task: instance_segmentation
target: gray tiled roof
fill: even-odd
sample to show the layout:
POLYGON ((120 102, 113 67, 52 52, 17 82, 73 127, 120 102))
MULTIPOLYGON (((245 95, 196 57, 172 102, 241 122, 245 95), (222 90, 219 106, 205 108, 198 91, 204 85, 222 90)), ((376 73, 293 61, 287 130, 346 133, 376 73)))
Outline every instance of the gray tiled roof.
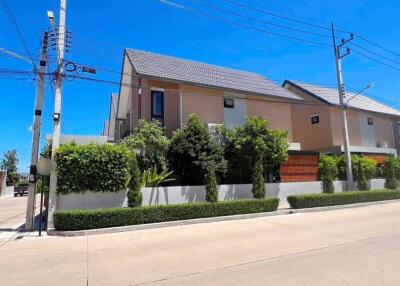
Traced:
POLYGON ((126 52, 136 72, 140 75, 192 84, 208 86, 264 95, 276 96, 285 98, 301 100, 300 97, 274 83, 263 76, 258 74, 231 69, 189 60, 166 56, 153 53, 130 49, 125 49, 126 52))
MULTIPOLYGON (((351 107, 363 110, 375 112, 382 113, 390 115, 400 116, 400 111, 393 108, 389 106, 379 102, 371 98, 360 94, 355 97, 351 99, 348 105, 351 107)), ((340 105, 339 99, 338 90, 319 86, 310 84, 303 83, 295 81, 287 81, 290 83, 299 87, 317 97, 325 101, 330 104, 336 105, 340 105)), ((346 92, 346 99, 348 100, 355 95, 354 93, 346 92)))

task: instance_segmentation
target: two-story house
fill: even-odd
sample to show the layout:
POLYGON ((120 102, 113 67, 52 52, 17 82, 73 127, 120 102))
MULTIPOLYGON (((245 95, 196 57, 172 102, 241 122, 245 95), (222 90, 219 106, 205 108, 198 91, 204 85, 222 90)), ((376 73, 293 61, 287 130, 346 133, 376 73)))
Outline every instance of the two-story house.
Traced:
MULTIPOLYGON (((292 108, 292 118, 293 122, 292 129, 293 140, 301 143, 302 148, 309 150, 314 150, 322 152, 338 154, 343 152, 343 126, 342 122, 338 91, 334 89, 287 80, 283 83, 283 87, 303 98, 306 104, 298 104, 292 108)), ((388 154, 398 154, 400 133, 400 111, 379 102, 364 95, 358 95, 351 93, 346 93, 345 102, 348 102, 347 107, 347 113, 350 147, 351 153, 356 153, 375 158, 378 161, 382 162, 388 154)))
MULTIPOLYGON (((211 127, 215 124, 224 124, 229 127, 244 123, 248 116, 260 116, 267 119, 271 128, 288 131, 288 141, 293 143, 292 132, 291 103, 303 101, 301 97, 274 83, 261 75, 168 56, 161 55, 142 51, 126 49, 124 54, 123 69, 120 88, 115 115, 115 122, 114 136, 116 141, 126 136, 135 126, 139 119, 158 120, 164 124, 167 135, 182 125, 192 113, 197 114, 203 122, 211 127)), ((110 117, 110 123, 114 120, 110 117)))
POLYGON ((260 116, 268 120, 270 128, 287 131, 290 145, 291 155, 290 159, 281 170, 281 176, 284 181, 303 180, 316 180, 318 175, 318 153, 304 153, 299 143, 293 140, 292 107, 302 102, 302 97, 278 85, 261 75, 255 73, 236 70, 184 59, 131 49, 124 49, 121 81, 115 114, 111 105, 108 128, 111 132, 105 133, 112 141, 116 142, 128 135, 135 127, 139 119, 157 120, 163 123, 167 136, 171 136, 172 131, 181 127, 192 113, 196 113, 209 128, 213 128, 218 124, 224 124, 229 127, 245 123, 246 117, 260 116))

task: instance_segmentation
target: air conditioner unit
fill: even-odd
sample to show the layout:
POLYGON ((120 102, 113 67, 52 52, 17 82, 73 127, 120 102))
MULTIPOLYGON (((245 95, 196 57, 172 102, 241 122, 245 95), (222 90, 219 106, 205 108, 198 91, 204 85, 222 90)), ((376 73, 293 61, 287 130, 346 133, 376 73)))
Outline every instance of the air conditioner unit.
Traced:
POLYGON ((213 135, 217 135, 218 134, 217 130, 218 132, 218 129, 221 125, 222 124, 208 123, 208 129, 213 135))
POLYGON ((381 148, 388 148, 388 142, 378 142, 378 147, 381 148))

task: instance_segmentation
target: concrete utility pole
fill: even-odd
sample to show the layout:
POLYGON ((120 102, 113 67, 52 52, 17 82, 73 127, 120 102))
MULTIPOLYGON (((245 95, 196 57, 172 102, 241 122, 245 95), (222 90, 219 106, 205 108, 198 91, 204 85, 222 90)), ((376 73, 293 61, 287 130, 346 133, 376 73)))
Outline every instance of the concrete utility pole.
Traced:
MULTIPOLYGON (((58 39, 56 44, 57 48, 58 60, 58 65, 56 77, 56 81, 55 98, 53 120, 54 124, 54 128, 52 140, 52 160, 54 160, 56 150, 57 150, 60 145, 61 123, 61 112, 62 90, 62 85, 64 65, 64 54, 65 42, 66 30, 65 26, 66 18, 66 0, 60 0, 60 11, 59 20, 58 35, 54 35, 58 37, 58 39)), ((56 208, 57 198, 57 175, 56 170, 52 170, 50 177, 50 182, 48 212, 48 228, 54 228, 53 219, 53 214, 56 208)), ((54 21, 54 19, 49 18, 50 22, 54 21)))
POLYGON ((47 62, 48 44, 48 34, 46 31, 43 35, 41 51, 40 64, 38 75, 38 86, 35 110, 35 115, 33 129, 33 138, 31 156, 31 161, 29 181, 28 197, 26 217, 25 230, 33 230, 34 226, 35 208, 36 183, 37 175, 37 166, 40 137, 41 121, 43 101, 44 94, 45 76, 47 62))
POLYGON ((341 55, 341 49, 344 45, 355 38, 352 33, 350 39, 342 39, 341 44, 337 45, 336 41, 334 25, 332 22, 332 29, 333 45, 334 49, 336 66, 338 87, 339 96, 342 113, 343 132, 344 150, 346 163, 347 185, 347 190, 351 190, 353 186, 353 181, 352 164, 350 148, 348 129, 347 114, 347 106, 344 99, 345 95, 345 91, 342 74, 341 59, 350 54, 350 50, 348 47, 345 54, 341 55))

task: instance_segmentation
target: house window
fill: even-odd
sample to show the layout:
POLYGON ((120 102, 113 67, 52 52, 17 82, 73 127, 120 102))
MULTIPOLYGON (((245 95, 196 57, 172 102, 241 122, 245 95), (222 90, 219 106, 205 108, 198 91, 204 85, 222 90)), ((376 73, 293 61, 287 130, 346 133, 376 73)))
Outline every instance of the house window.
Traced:
POLYGON ((311 124, 314 124, 312 125, 317 124, 319 123, 319 116, 317 113, 316 115, 312 115, 311 118, 311 124))
POLYGON ((373 125, 373 118, 367 118, 367 121, 368 125, 373 125))
POLYGON ((234 99, 230 98, 224 98, 224 108, 234 108, 234 99))
POLYGON ((397 122, 397 126, 398 134, 399 140, 400 138, 400 122, 397 122))
POLYGON ((163 123, 164 119, 164 92, 162 91, 158 91, 152 90, 151 93, 151 116, 152 120, 157 120, 163 123))

